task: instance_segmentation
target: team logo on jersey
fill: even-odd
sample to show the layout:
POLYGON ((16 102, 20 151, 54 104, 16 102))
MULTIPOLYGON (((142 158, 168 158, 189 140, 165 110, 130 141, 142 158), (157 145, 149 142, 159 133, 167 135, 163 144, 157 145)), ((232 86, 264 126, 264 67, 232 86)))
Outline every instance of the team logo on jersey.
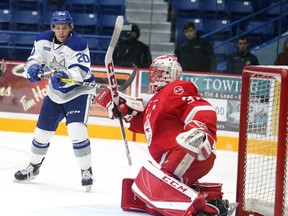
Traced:
POLYGON ((178 86, 174 87, 174 90, 173 90, 176 95, 180 95, 184 93, 184 90, 182 86, 178 86))
POLYGON ((65 64, 65 59, 63 59, 58 62, 55 57, 55 55, 52 60, 49 64, 49 68, 52 70, 56 71, 62 69, 66 69, 65 64))
POLYGON ((150 146, 151 145, 152 137, 152 129, 150 124, 150 120, 148 118, 145 122, 144 126, 144 130, 147 142, 147 146, 150 146))

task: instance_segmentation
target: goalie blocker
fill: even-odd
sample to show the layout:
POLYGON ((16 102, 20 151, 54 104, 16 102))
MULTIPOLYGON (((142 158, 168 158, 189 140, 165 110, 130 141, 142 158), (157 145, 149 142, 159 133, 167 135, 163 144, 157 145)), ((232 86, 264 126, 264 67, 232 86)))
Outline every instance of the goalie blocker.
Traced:
POLYGON ((141 169, 136 179, 123 179, 122 186, 122 193, 121 208, 125 211, 147 212, 152 215, 177 216, 192 216, 200 214, 203 215, 219 215, 224 216, 228 214, 229 202, 222 199, 223 193, 221 192, 222 184, 218 183, 200 183, 194 184, 193 189, 182 183, 173 177, 163 172, 150 162, 147 162, 141 169))
POLYGON ((123 116, 125 122, 129 122, 138 112, 143 112, 144 110, 143 99, 141 98, 137 98, 118 92, 119 94, 120 102, 119 100, 119 105, 116 107, 112 99, 110 88, 106 86, 102 92, 96 96, 96 102, 107 109, 109 118, 113 119, 119 115, 123 116))

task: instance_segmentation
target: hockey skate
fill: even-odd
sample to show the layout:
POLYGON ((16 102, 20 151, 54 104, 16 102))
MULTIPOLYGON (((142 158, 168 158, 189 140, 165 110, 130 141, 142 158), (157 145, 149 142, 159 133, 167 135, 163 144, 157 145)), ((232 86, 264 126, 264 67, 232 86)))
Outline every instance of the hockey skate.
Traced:
POLYGON ((82 179, 81 183, 83 184, 81 185, 85 187, 87 192, 91 191, 92 186, 93 182, 92 168, 91 167, 85 170, 81 170, 82 179))
POLYGON ((42 163, 36 164, 32 164, 30 163, 27 168, 17 171, 14 176, 15 177, 15 181, 24 181, 28 180, 29 181, 33 179, 33 178, 39 174, 39 170, 44 160, 44 157, 41 162, 42 163))

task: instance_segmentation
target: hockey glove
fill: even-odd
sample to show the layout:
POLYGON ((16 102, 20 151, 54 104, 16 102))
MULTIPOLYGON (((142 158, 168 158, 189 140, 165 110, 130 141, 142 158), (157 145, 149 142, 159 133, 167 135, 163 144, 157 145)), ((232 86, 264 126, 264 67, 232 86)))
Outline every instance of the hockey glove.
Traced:
POLYGON ((27 77, 29 81, 33 82, 37 82, 41 80, 42 79, 38 76, 45 73, 44 72, 41 66, 36 64, 35 64, 33 65, 32 65, 28 68, 27 73, 27 77))
POLYGON ((66 85, 66 83, 61 81, 61 78, 67 78, 68 80, 69 76, 63 71, 57 71, 57 72, 51 79, 52 85, 54 89, 58 89, 61 88, 66 85))
POLYGON ((129 122, 130 120, 140 112, 143 112, 144 110, 143 100, 140 98, 131 97, 131 96, 119 92, 119 98, 120 96, 119 105, 115 107, 112 99, 111 92, 109 87, 105 87, 105 88, 96 98, 96 102, 108 110, 108 115, 110 119, 114 119, 114 117, 122 116, 124 118, 125 122, 129 122))
POLYGON ((211 137, 205 132, 205 128, 207 131, 207 129, 206 125, 198 121, 192 121, 187 124, 184 127, 185 132, 180 133, 176 138, 176 140, 180 146, 195 158, 200 161, 205 160, 209 157, 212 151, 212 147, 210 146, 214 145, 215 140, 211 137))

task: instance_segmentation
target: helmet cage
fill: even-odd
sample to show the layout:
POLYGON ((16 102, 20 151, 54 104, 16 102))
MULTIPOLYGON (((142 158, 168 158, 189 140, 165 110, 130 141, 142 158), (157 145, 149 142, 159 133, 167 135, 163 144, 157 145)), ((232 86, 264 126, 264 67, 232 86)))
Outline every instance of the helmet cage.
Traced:
POLYGON ((165 55, 157 58, 153 61, 149 69, 148 78, 150 82, 149 87, 148 93, 152 93, 158 91, 168 84, 176 80, 180 79, 182 73, 182 69, 180 65, 177 61, 177 57, 172 55, 165 55))

